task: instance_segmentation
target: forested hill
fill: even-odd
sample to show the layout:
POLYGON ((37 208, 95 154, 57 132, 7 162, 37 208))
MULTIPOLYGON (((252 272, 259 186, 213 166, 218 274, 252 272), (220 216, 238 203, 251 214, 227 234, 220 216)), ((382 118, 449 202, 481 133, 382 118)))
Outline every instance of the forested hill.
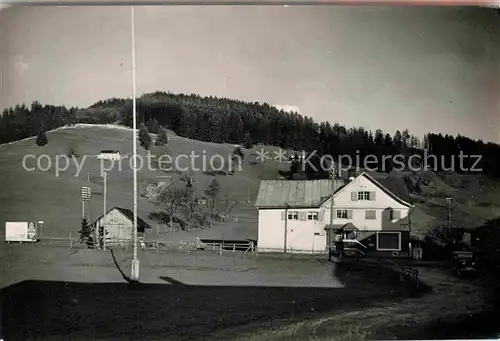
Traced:
MULTIPOLYGON (((144 122, 151 132, 155 132, 159 125, 166 126, 180 136, 211 142, 243 143, 244 135, 248 134, 253 142, 279 146, 286 149, 304 150, 309 151, 318 150, 318 154, 347 155, 363 157, 370 154, 377 155, 387 155, 421 153, 424 148, 429 149, 428 153, 439 156, 437 168, 451 167, 454 159, 456 169, 460 167, 460 162, 457 157, 461 151, 464 155, 482 155, 482 162, 475 167, 482 167, 483 173, 493 176, 500 176, 500 145, 477 141, 461 136, 453 136, 437 134, 427 134, 422 140, 413 135, 407 130, 388 133, 381 130, 369 131, 362 128, 347 128, 337 123, 317 122, 306 116, 285 112, 265 103, 253 103, 223 98, 156 92, 144 95, 137 99, 137 110, 140 122, 144 122)), ((43 105, 35 101, 30 107, 23 105, 4 110, 0 122, 0 143, 9 142, 36 135, 40 130, 49 130, 65 125, 80 123, 117 123, 132 126, 132 99, 113 99, 96 102, 88 108, 67 108, 63 106, 43 105)), ((470 168, 476 161, 472 158, 465 158, 462 162, 464 168, 470 168)))

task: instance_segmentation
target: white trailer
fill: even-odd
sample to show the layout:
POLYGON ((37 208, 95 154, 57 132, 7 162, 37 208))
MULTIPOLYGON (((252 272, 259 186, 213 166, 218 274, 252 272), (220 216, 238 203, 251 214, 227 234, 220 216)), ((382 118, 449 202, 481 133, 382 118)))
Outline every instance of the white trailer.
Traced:
POLYGON ((36 224, 32 222, 5 222, 5 231, 6 235, 5 242, 37 242, 36 224))

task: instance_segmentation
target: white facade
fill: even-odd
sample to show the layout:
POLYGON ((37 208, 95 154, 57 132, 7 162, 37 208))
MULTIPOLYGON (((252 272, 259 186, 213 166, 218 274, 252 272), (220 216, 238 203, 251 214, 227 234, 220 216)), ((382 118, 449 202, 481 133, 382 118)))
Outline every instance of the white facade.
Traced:
POLYGON ((106 229, 107 235, 106 240, 111 240, 115 239, 124 240, 132 240, 133 236, 133 223, 125 215, 121 213, 118 209, 114 208, 107 213, 104 217, 100 217, 96 222, 96 228, 99 228, 103 222, 106 229))
MULTIPOLYGON (((352 223, 361 231, 400 230, 407 228, 407 226, 402 226, 397 222, 402 220, 406 222, 405 218, 409 215, 410 203, 403 204, 382 190, 365 176, 359 176, 352 181, 338 192, 334 195, 334 208, 333 225, 352 223), (367 192, 371 194, 364 194, 367 192), (365 211, 372 211, 368 213, 365 211)), ((328 225, 330 221, 330 210, 331 204, 329 199, 322 205, 326 208, 325 217, 325 221, 328 225)))
POLYGON ((326 240, 325 221, 321 219, 325 212, 319 208, 313 208, 309 209, 288 209, 289 219, 286 220, 286 238, 285 237, 285 218, 284 220, 285 209, 260 209, 258 220, 258 250, 262 252, 280 252, 284 251, 286 239, 287 250, 293 251, 324 252, 326 245, 326 240), (312 212, 317 214, 318 220, 311 216, 312 212))
MULTIPOLYGON (((353 180, 334 195, 334 212, 332 225, 343 225, 351 222, 360 232, 371 234, 382 231, 408 231, 407 217, 410 211, 411 205, 393 197, 362 174, 353 180)), ((325 252, 328 244, 326 226, 330 224, 331 203, 329 198, 320 207, 302 208, 288 208, 288 219, 284 220, 285 208, 259 208, 258 227, 258 252, 283 252, 286 244, 286 249, 292 252, 325 252)))

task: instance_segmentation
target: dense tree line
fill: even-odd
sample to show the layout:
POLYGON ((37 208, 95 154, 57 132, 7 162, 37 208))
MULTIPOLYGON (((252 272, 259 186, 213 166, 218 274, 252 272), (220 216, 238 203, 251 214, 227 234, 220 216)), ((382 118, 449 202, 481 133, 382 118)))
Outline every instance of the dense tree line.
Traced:
MULTIPOLYGON (((348 128, 337 123, 315 122, 312 118, 294 113, 285 112, 265 103, 239 101, 226 98, 204 97, 194 94, 188 95, 163 92, 156 92, 141 96, 137 101, 138 124, 144 123, 150 132, 159 131, 160 127, 167 127, 180 136, 211 142, 241 144, 248 147, 259 143, 278 146, 287 149, 304 150, 308 152, 317 150, 317 156, 313 161, 317 164, 321 155, 349 155, 353 161, 366 159, 368 155, 378 156, 377 166, 371 163, 369 167, 378 167, 390 172, 393 166, 393 160, 382 160, 381 155, 400 155, 407 159, 411 155, 425 156, 423 150, 428 148, 428 153, 437 155, 438 160, 430 158, 428 165, 437 170, 448 170, 454 161, 453 168, 458 171, 469 169, 476 163, 476 159, 464 157, 461 166, 459 159, 460 152, 466 155, 482 155, 482 160, 475 168, 482 168, 484 174, 492 176, 500 176, 500 147, 496 144, 477 141, 461 136, 454 137, 449 135, 427 134, 423 139, 411 134, 406 130, 390 134, 379 129, 373 132, 360 127, 348 128)), ((112 99, 100 101, 85 109, 45 105, 34 102, 29 109, 24 105, 4 110, 0 123, 0 144, 36 135, 42 131, 76 123, 116 123, 132 126, 132 99, 112 99)))

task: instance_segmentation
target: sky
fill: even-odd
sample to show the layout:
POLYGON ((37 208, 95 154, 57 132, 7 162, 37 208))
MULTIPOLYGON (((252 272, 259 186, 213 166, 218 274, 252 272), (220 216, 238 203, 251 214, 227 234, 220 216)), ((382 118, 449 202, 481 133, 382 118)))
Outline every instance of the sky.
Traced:
MULTIPOLYGON (((318 121, 337 122, 348 127, 361 126, 371 130, 380 129, 390 133, 407 128, 419 137, 428 132, 459 134, 486 141, 500 142, 500 14, 493 9, 449 7, 296 6, 167 6, 163 7, 135 7, 135 20, 137 95, 157 90, 225 97, 255 102, 265 102, 287 110, 295 110, 318 121)), ((11 7, 0 11, 0 109, 36 100, 44 104, 86 106, 109 97, 132 97, 131 7, 11 7)))

